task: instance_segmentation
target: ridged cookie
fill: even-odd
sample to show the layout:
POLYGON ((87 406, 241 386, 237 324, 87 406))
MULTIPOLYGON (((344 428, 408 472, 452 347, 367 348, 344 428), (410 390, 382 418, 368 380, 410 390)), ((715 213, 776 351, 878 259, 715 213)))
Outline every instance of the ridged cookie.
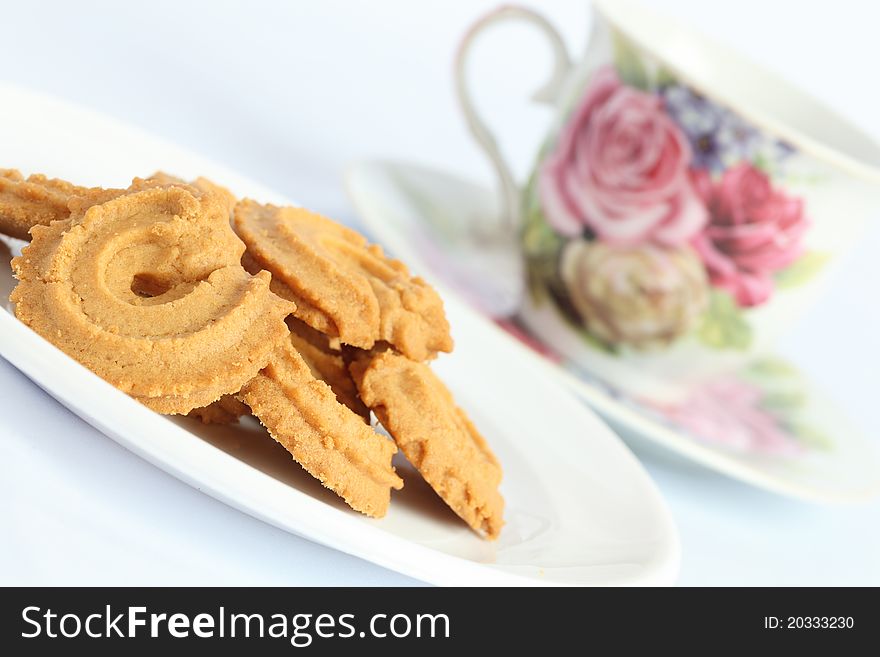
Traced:
POLYGON ((450 508, 479 533, 490 539, 497 538, 503 524, 504 501, 498 489, 502 476, 500 464, 481 435, 462 409, 457 406, 449 390, 425 363, 414 362, 390 350, 356 354, 350 368, 362 399, 392 436, 403 453, 450 508))
POLYGON ((452 341, 442 302, 437 292, 420 278, 412 277, 404 264, 385 256, 379 246, 369 244, 362 235, 325 217, 301 208, 262 205, 251 200, 242 200, 235 206, 233 223, 236 231, 246 244, 253 268, 258 267, 272 272, 274 292, 297 303, 295 316, 313 328, 346 344, 366 349, 381 341, 387 342, 414 360, 430 359, 439 351, 452 351, 452 341))
POLYGON ((41 174, 33 174, 26 179, 15 169, 0 169, 0 233, 24 240, 30 240, 29 231, 34 225, 47 225, 53 221, 69 218, 68 202, 71 197, 88 192, 88 188, 81 187, 60 179, 51 179, 41 174))
POLYGON ((341 497, 354 509, 373 517, 385 516, 390 500, 390 490, 402 488, 403 483, 391 465, 391 458, 397 450, 391 441, 378 434, 348 407, 338 402, 335 394, 327 384, 315 378, 308 365, 289 341, 285 341, 278 349, 267 367, 243 387, 239 395, 276 441, 283 445, 304 469, 341 497))

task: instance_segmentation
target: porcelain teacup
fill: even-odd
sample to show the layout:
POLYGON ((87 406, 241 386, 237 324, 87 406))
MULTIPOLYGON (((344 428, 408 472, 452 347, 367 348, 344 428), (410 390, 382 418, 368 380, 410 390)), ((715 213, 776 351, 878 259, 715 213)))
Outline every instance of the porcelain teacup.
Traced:
POLYGON ((556 30, 540 14, 506 5, 478 21, 464 38, 457 60, 459 98, 468 124, 497 170, 506 230, 518 231, 527 286, 517 317, 534 336, 593 375, 634 396, 654 400, 677 398, 698 381, 739 367, 770 350, 820 292, 834 260, 851 245, 866 221, 880 210, 880 146, 821 103, 735 53, 629 0, 595 1, 592 35, 582 60, 572 63, 556 30), (464 77, 471 45, 487 26, 506 20, 527 20, 548 36, 555 55, 554 75, 535 98, 555 107, 555 120, 526 183, 518 185, 487 127, 476 114, 464 77))

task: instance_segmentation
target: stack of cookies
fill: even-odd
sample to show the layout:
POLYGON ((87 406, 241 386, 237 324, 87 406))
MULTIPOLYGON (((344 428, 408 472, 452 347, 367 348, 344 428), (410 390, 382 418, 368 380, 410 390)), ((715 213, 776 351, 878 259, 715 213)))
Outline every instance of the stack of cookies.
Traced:
POLYGON ((502 526, 501 468, 486 442, 427 363, 439 353, 453 350, 448 322, 438 293, 355 231, 302 208, 273 206, 235 198, 229 191, 201 177, 189 183, 162 173, 134 181, 127 189, 86 188, 36 174, 25 179, 17 171, 0 169, 0 233, 31 241, 11 263, 19 283, 12 294, 18 319, 112 384, 159 413, 192 415, 206 422, 233 422, 251 412, 304 469, 360 512, 379 518, 386 513, 392 490, 404 486, 390 461, 398 447, 436 492, 472 528, 486 538, 496 538, 502 526), (370 425, 373 413, 395 441, 389 440, 370 425))

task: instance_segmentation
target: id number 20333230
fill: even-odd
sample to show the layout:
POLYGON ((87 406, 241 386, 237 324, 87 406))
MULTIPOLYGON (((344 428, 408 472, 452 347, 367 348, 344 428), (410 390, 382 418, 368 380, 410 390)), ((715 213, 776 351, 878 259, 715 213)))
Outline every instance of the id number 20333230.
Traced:
POLYGON ((851 616, 764 616, 764 629, 813 629, 840 630, 853 629, 854 625, 854 618, 851 616))

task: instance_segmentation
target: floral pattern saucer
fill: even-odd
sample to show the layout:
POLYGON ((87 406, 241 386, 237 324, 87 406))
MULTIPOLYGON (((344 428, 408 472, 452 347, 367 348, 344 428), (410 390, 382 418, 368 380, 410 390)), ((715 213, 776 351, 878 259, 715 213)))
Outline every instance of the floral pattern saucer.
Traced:
MULTIPOLYGON (((522 256, 516 237, 486 230, 487 218, 497 216, 496 196, 488 189, 444 173, 407 163, 371 162, 350 166, 346 178, 348 192, 368 232, 447 292, 462 297, 529 350, 522 353, 538 359, 567 382, 574 391, 624 433, 649 440, 727 474, 778 493, 811 500, 840 502, 864 500, 880 493, 880 468, 870 442, 791 364, 777 357, 760 357, 735 371, 708 379, 672 401, 658 402, 625 393, 551 348, 528 330, 517 314, 525 291, 522 256)), ((707 167, 715 166, 718 150, 705 153, 707 167)))

